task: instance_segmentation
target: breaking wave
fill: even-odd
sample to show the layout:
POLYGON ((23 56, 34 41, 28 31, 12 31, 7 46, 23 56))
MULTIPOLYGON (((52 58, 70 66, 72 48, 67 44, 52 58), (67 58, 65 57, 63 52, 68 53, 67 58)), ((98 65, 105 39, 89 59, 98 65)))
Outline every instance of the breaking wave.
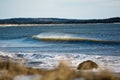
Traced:
POLYGON ((111 44, 118 43, 116 44, 120 43, 120 41, 104 40, 101 40, 93 38, 80 37, 72 34, 60 33, 55 33, 50 32, 46 33, 42 33, 34 36, 32 36, 32 38, 37 39, 43 41, 57 41, 55 42, 60 41, 74 42, 88 42, 101 43, 113 43, 111 44))

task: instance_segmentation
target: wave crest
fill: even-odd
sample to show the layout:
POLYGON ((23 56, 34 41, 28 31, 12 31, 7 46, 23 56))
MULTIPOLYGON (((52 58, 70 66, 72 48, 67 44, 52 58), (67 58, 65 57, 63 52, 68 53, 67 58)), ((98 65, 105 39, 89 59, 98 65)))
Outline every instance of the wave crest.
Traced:
POLYGON ((37 39, 44 41, 63 41, 76 42, 93 42, 96 43, 94 42, 99 43, 120 43, 120 41, 104 40, 101 40, 93 38, 89 38, 79 37, 72 34, 61 33, 57 33, 49 32, 47 33, 43 33, 33 36, 32 37, 32 38, 37 39))
POLYGON ((73 38, 73 35, 72 34, 60 33, 55 32, 57 33, 53 32, 50 32, 46 33, 41 33, 37 35, 31 37, 37 38, 41 38, 39 39, 46 38, 52 38, 57 39, 55 38, 61 39, 66 38, 64 39, 69 38, 73 38))

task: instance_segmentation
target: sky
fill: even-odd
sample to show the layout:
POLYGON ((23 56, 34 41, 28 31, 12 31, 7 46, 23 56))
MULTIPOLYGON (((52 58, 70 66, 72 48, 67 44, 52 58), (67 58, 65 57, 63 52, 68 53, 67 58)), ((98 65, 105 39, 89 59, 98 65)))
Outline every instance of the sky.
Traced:
POLYGON ((120 17, 120 0, 0 0, 0 19, 13 18, 45 18, 60 18, 77 19, 100 19, 112 17, 120 17))

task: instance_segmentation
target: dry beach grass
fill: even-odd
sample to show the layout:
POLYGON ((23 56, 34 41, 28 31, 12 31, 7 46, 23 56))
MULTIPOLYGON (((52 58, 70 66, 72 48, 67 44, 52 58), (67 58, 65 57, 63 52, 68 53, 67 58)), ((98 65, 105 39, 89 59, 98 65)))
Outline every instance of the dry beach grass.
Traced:
POLYGON ((43 76, 37 79, 34 80, 120 80, 120 77, 113 74, 107 70, 101 71, 97 73, 91 72, 77 71, 69 66, 69 65, 63 62, 60 62, 59 66, 55 68, 50 70, 44 69, 39 69, 24 67, 23 65, 16 63, 11 62, 13 61, 0 61, 0 80, 14 80, 14 77, 20 75, 38 75, 43 76))

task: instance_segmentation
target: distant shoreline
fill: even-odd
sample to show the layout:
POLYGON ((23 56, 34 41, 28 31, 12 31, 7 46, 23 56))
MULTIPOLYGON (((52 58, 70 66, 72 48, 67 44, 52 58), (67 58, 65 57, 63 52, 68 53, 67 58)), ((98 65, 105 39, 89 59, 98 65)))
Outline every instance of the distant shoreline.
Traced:
POLYGON ((76 23, 78 24, 74 23, 72 24, 0 24, 0 27, 4 27, 17 26, 46 26, 59 25, 89 25, 87 24, 91 25, 104 24, 120 24, 120 23, 83 23, 85 24, 78 23, 80 24, 76 23))
POLYGON ((120 17, 111 17, 113 18, 99 19, 68 19, 54 18, 18 18, 4 19, 0 19, 0 26, 42 26, 40 25, 44 26, 45 24, 45 26, 52 25, 67 25, 76 24, 74 25, 80 24, 78 25, 87 24, 120 24, 120 17))

